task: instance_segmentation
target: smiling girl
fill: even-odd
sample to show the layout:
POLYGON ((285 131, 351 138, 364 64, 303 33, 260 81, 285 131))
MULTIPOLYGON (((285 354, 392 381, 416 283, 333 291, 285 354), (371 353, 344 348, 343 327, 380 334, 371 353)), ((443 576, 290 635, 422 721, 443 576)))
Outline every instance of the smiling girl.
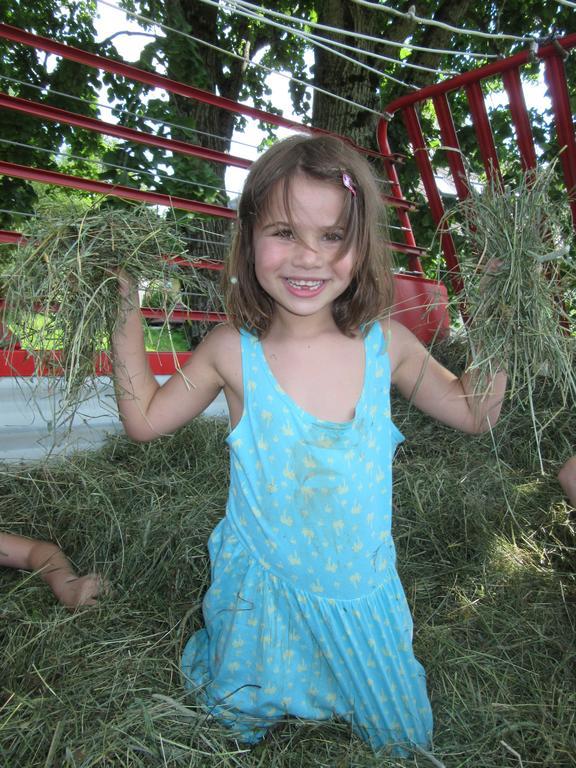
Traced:
POLYGON ((209 538, 212 581, 203 603, 205 627, 190 638, 181 661, 186 681, 215 716, 245 742, 257 742, 275 722, 290 715, 306 719, 342 718, 376 749, 386 747, 396 754, 431 744, 432 720, 424 671, 412 650, 412 620, 398 575, 391 531, 392 456, 402 437, 390 415, 390 384, 421 409, 450 426, 472 433, 485 431, 497 420, 507 377, 499 372, 479 396, 470 373, 458 378, 433 359, 411 332, 386 315, 392 301, 392 277, 380 194, 367 162, 335 137, 294 137, 276 144, 252 166, 239 205, 236 235, 225 270, 225 291, 229 321, 209 333, 181 371, 160 388, 147 365, 135 288, 122 275, 123 321, 113 340, 118 405, 127 434, 142 442, 177 429, 199 415, 222 389, 230 411, 230 488, 226 514, 209 538))

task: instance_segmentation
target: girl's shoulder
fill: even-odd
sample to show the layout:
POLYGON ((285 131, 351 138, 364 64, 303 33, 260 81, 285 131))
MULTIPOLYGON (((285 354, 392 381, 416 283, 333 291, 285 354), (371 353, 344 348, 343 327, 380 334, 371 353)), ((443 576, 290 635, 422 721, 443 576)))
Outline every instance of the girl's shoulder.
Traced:
POLYGON ((223 322, 212 328, 203 338, 198 348, 202 347, 210 351, 215 354, 219 354, 227 351, 240 345, 240 332, 228 322, 223 322))
POLYGON ((398 346, 398 343, 413 335, 406 327, 396 320, 389 316, 387 316, 378 320, 378 324, 387 346, 389 352, 391 347, 398 346))
POLYGON ((420 359, 424 357, 428 354, 426 350, 414 334, 408 328, 398 321, 390 317, 380 319, 379 324, 386 343, 386 350, 389 356, 391 368, 393 372, 405 361, 410 358, 416 358, 420 359))
POLYGON ((236 380, 241 370, 241 340, 239 331, 229 323, 224 322, 218 325, 208 332, 196 350, 206 356, 225 383, 236 380))

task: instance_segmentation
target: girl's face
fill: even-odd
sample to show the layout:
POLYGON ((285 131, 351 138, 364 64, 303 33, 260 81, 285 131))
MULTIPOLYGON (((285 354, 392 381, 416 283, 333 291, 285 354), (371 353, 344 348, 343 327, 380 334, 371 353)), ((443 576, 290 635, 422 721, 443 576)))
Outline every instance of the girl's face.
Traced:
POLYGON ((270 210, 254 227, 255 272, 260 285, 276 303, 277 311, 301 317, 322 315, 331 316, 331 304, 351 283, 355 254, 352 250, 338 256, 344 233, 340 219, 346 195, 352 194, 344 186, 340 189, 334 185, 299 174, 291 180, 290 217, 284 207, 282 184, 273 189, 270 210))

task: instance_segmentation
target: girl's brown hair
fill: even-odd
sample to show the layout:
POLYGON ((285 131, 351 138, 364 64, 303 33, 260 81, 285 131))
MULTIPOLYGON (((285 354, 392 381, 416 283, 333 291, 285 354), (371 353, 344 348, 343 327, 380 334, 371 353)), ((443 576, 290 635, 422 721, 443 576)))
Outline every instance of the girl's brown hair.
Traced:
POLYGON ((348 190, 341 218, 345 234, 340 253, 353 249, 356 255, 352 280, 349 286, 333 303, 333 317, 339 329, 346 335, 352 335, 361 327, 368 327, 390 307, 393 292, 390 254, 386 245, 387 233, 384 203, 368 162, 342 140, 329 136, 310 137, 297 135, 276 143, 252 165, 239 202, 236 230, 223 275, 223 289, 230 322, 237 328, 244 328, 262 337, 268 332, 274 312, 274 300, 260 287, 255 274, 253 234, 255 225, 268 213, 275 186, 282 183, 284 204, 289 217, 291 181, 298 173, 348 190), (344 174, 348 176, 352 189, 345 182, 344 174))

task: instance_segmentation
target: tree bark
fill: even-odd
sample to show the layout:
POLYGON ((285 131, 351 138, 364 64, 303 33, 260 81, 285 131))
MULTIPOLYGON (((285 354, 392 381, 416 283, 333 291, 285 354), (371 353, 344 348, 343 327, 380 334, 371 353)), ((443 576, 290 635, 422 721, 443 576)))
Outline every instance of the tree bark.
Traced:
MULTIPOLYGON (((356 103, 374 110, 379 110, 379 77, 332 53, 320 48, 315 48, 314 85, 330 93, 336 94, 356 103)), ((359 107, 339 101, 323 93, 315 92, 313 102, 312 125, 350 137, 358 144, 375 148, 375 131, 378 120, 377 116, 359 107)), ((374 36, 378 34, 379 16, 348 0, 320 0, 317 5, 319 23, 333 27, 374 36)), ((343 51, 348 57, 360 59, 374 67, 374 60, 362 56, 361 52, 374 50, 374 43, 357 38, 330 33, 330 38, 352 45, 356 45, 359 53, 343 51)))

